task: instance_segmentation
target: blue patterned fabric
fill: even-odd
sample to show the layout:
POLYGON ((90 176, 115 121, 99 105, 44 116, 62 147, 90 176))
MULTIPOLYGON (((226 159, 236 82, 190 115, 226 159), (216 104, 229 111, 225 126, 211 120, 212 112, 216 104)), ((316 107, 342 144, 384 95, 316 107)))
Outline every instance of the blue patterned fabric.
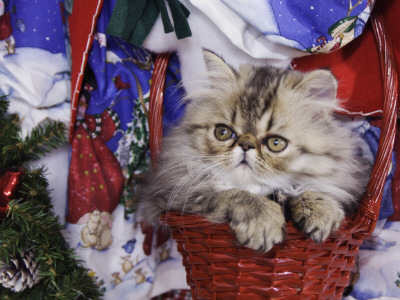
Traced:
POLYGON ((11 23, 14 29, 13 34, 17 47, 31 47, 43 49, 53 53, 66 53, 66 33, 65 26, 64 5, 63 0, 10 0, 6 2, 6 10, 10 13, 11 23))
POLYGON ((253 0, 244 2, 239 0, 221 0, 246 21, 257 29, 270 40, 278 43, 304 51, 313 52, 329 52, 343 46, 361 34, 373 6, 373 1, 340 0, 320 1, 307 0, 303 1, 261 0, 253 0))

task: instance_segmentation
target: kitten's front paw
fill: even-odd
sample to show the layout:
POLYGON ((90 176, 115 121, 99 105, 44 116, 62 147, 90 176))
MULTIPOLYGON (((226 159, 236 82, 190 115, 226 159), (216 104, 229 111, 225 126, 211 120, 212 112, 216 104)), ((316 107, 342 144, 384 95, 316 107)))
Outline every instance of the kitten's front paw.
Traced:
POLYGON ((239 243, 244 246, 260 252, 268 252, 274 245, 283 241, 286 235, 286 222, 280 205, 265 198, 265 202, 261 209, 244 208, 247 210, 236 210, 231 217, 230 226, 234 232, 239 243))
POLYGON ((319 243, 322 243, 330 234, 330 233, 338 228, 344 216, 344 212, 339 203, 329 196, 328 195, 316 192, 305 192, 297 198, 291 199, 289 203, 291 211, 291 217, 296 226, 306 234, 310 238, 319 243))

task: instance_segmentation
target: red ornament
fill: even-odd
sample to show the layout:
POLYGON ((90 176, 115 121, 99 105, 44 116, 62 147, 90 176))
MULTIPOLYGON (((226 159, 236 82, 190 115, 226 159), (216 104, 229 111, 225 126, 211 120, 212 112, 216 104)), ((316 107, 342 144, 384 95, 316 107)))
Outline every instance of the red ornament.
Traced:
POLYGON ((11 200, 11 198, 17 189, 19 185, 21 176, 23 172, 18 169, 13 169, 9 170, 5 170, 0 173, 0 219, 4 218, 9 208, 8 204, 11 200))

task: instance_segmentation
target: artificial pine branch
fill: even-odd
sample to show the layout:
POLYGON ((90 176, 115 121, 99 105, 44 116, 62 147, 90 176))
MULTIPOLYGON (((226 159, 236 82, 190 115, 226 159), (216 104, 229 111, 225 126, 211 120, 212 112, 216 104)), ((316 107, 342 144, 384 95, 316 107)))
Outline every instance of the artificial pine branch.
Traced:
MULTIPOLYGON (((40 279, 35 285, 20 292, 15 292, 0 285, 0 299, 33 299, 37 300, 56 299, 64 300, 75 299, 99 299, 102 294, 94 278, 90 277, 88 272, 76 258, 73 250, 69 248, 61 233, 63 228, 58 219, 52 211, 52 207, 48 189, 48 183, 44 175, 45 170, 43 168, 32 170, 25 166, 25 170, 21 176, 18 188, 13 194, 6 217, 0 221, 0 262, 9 265, 11 258, 18 257, 22 254, 31 251, 40 271, 39 275, 40 279)), ((65 142, 65 128, 60 122, 54 122, 34 129, 28 138, 21 139, 18 115, 5 113, 8 104, 4 97, 0 97, 0 170, 12 167, 19 167, 26 164, 29 159, 36 159, 65 142)))
POLYGON ((38 159, 52 150, 66 143, 65 125, 61 122, 55 121, 46 124, 35 128, 31 131, 30 135, 23 139, 19 135, 15 136, 11 135, 16 131, 15 127, 18 127, 18 118, 14 117, 9 117, 9 122, 5 123, 5 120, 0 123, 0 131, 4 132, 1 137, 5 140, 1 143, 7 143, 7 145, 3 145, 1 152, 2 157, 0 167, 3 167, 7 165, 14 165, 21 166, 29 161, 38 159))
POLYGON ((2 95, 4 96, 0 96, 0 116, 2 116, 8 111, 9 103, 7 99, 7 96, 2 95))
POLYGON ((21 166, 32 160, 37 159, 54 149, 66 143, 66 131, 65 126, 62 122, 54 121, 47 123, 44 125, 33 128, 29 136, 22 138, 19 118, 17 114, 6 114, 9 104, 5 96, 0 96, 0 103, 0 168, 4 168, 12 166, 21 166))

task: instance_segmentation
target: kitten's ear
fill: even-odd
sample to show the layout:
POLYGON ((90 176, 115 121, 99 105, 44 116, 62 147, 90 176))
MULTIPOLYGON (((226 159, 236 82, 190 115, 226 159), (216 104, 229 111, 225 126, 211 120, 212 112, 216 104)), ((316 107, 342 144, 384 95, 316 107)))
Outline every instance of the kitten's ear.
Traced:
POLYGON ((319 100, 331 100, 336 99, 337 90, 338 84, 336 79, 330 71, 322 69, 316 70, 305 74, 303 79, 300 84, 302 88, 306 91, 306 96, 312 99, 319 100))
POLYGON ((235 70, 227 64, 225 62, 222 58, 212 52, 207 50, 203 50, 203 55, 204 57, 209 79, 212 87, 218 87, 222 84, 227 82, 231 82, 236 80, 237 74, 235 70))

